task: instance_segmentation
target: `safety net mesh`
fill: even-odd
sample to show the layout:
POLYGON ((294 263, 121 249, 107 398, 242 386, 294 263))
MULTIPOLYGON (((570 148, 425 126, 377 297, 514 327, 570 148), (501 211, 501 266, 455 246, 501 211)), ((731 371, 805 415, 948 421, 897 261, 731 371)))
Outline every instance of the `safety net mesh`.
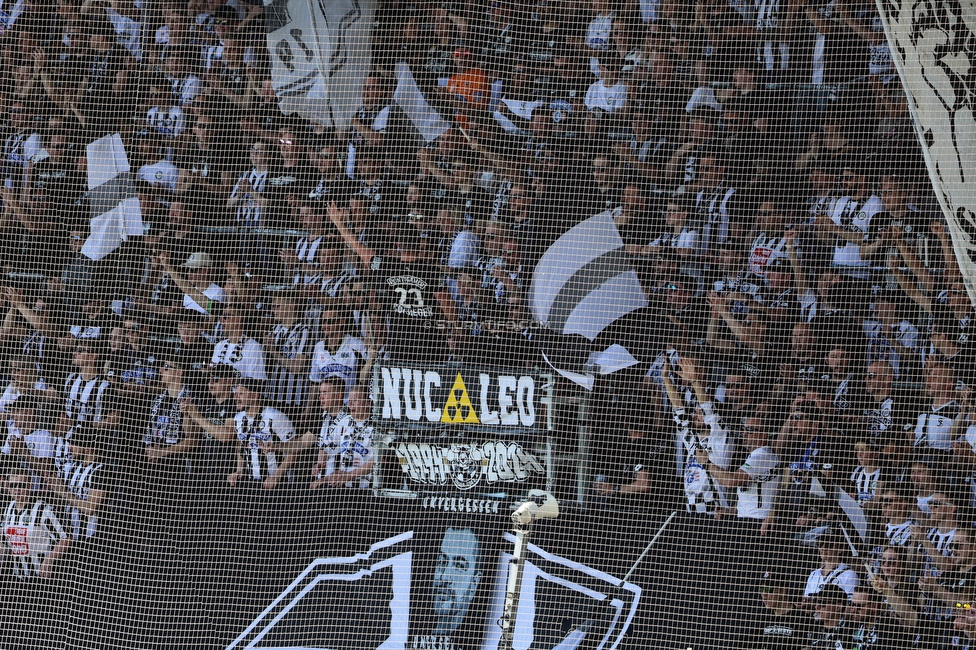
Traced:
POLYGON ((964 234, 926 165, 961 183, 970 167, 938 143, 976 139, 968 98, 975 15, 961 3, 842 0, 229 0, 0 0, 0 462, 3 486, 0 570, 0 648, 442 650, 967 648, 974 637, 976 424, 972 409, 974 310, 966 288, 972 261, 957 261, 964 234), (924 81, 957 117, 919 126, 909 78, 924 81), (913 49, 890 48, 885 21, 902 24, 913 49))

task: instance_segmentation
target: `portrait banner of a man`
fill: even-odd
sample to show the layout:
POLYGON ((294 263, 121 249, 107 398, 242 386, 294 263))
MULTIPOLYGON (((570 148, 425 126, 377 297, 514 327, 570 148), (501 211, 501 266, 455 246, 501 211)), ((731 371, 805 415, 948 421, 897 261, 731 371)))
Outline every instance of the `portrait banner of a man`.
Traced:
POLYGON ((417 548, 422 549, 414 560, 414 578, 419 582, 412 588, 412 605, 409 648, 480 648, 484 634, 488 601, 491 591, 490 579, 497 561, 497 530, 490 530, 475 518, 454 517, 443 519, 438 527, 420 532, 419 536, 429 543, 418 544, 417 548))

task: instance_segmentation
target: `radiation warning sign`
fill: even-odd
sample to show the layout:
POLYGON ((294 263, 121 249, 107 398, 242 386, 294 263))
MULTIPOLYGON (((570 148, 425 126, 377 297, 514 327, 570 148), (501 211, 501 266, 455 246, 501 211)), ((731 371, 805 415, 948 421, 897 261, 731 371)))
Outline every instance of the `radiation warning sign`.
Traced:
POLYGON ((466 386, 460 373, 458 373, 442 410, 441 422, 449 424, 480 424, 468 394, 466 386))
POLYGON ((536 428, 540 423, 537 416, 549 394, 551 381, 544 382, 544 390, 537 390, 541 377, 462 367, 444 368, 440 367, 428 368, 381 366, 375 369, 376 416, 382 421, 395 421, 405 424, 415 423, 422 426, 508 429, 506 428, 536 428))

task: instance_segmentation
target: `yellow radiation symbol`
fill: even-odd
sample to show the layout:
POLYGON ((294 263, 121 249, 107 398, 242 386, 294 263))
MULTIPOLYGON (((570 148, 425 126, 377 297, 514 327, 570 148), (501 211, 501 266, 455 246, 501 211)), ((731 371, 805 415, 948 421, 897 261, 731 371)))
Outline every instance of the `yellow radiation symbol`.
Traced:
POLYGON ((480 424, 460 373, 458 373, 449 395, 442 410, 441 422, 451 424, 480 424))

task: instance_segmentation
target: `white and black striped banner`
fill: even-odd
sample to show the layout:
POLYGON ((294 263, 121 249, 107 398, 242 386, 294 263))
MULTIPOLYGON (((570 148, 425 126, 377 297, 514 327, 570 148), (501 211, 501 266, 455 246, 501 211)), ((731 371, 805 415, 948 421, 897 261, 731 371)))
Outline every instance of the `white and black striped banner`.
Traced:
POLYGON ((592 217, 575 226, 558 239, 543 255, 535 270, 530 293, 530 305, 534 318, 557 334, 579 334, 592 341, 613 322, 631 312, 647 306, 647 300, 630 258, 624 251, 624 244, 614 223, 612 213, 608 211, 592 217))

